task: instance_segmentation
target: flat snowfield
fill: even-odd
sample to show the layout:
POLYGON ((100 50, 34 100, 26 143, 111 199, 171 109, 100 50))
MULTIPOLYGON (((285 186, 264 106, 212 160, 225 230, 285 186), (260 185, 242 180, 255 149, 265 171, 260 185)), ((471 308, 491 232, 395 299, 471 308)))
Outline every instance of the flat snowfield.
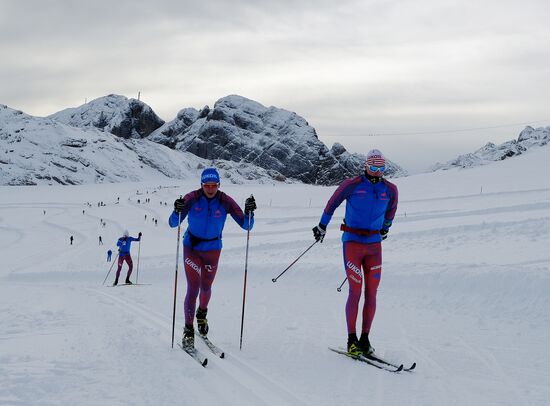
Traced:
MULTIPOLYGON (((176 197, 198 187, 195 181, 179 183, 162 179, 157 182, 57 187, 0 187, 0 405, 503 405, 547 405, 550 401, 550 162, 549 148, 478 169, 446 171, 394 180, 400 191, 399 209, 388 238, 383 244, 383 270, 371 340, 379 355, 407 366, 415 360, 418 365, 414 372, 388 373, 329 351, 328 347, 343 347, 346 343, 345 305, 348 285, 339 294, 336 289, 345 278, 339 227, 344 212, 342 206, 333 217, 324 244, 317 244, 274 284, 272 280, 313 242, 311 228, 318 223, 324 207, 335 188, 297 185, 225 185, 220 188, 241 204, 252 192, 257 200, 256 224, 250 238, 243 346, 239 349, 245 259, 246 233, 228 216, 223 238, 224 246, 208 312, 211 339, 226 351, 226 359, 218 359, 199 341, 196 346, 210 359, 205 369, 175 345, 171 348, 172 313, 178 232, 166 224, 176 197), (112 288, 115 268, 102 286, 111 265, 105 255, 126 227, 134 237, 141 230, 142 242, 131 245, 135 269, 131 279, 143 285, 112 288), (105 245, 97 244, 100 234, 105 245)), ((177 300, 176 342, 181 341, 186 283, 180 254, 177 300)))

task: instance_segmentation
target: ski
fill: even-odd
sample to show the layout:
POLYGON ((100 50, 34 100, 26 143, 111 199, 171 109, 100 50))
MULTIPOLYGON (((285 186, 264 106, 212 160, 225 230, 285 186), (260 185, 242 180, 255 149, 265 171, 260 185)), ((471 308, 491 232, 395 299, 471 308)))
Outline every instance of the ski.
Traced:
POLYGON ((188 350, 183 347, 181 343, 178 343, 178 346, 200 364, 202 367, 206 367, 209 360, 205 357, 195 348, 188 350))
POLYGON ((399 365, 398 367, 390 366, 382 363, 378 363, 375 361, 365 357, 361 355, 357 356, 350 354, 346 351, 329 347, 330 350, 335 352, 346 356, 352 359, 366 363, 375 367, 379 369, 395 373, 403 371, 403 365, 399 365))
MULTIPOLYGON (((394 363, 388 361, 373 354, 368 355, 364 356, 365 357, 373 361, 374 361, 390 366, 397 368, 399 366, 394 363)), ((416 367, 416 362, 412 362, 414 363, 408 368, 403 368, 403 371, 409 372, 414 370, 416 367)))
POLYGON ((208 337, 200 334, 201 333, 196 332, 195 335, 201 338, 202 340, 211 351, 220 358, 224 358, 226 356, 225 355, 224 351, 210 341, 208 337))
POLYGON ((109 287, 113 287, 130 286, 150 286, 151 284, 134 283, 130 284, 122 283, 120 284, 107 286, 109 287))

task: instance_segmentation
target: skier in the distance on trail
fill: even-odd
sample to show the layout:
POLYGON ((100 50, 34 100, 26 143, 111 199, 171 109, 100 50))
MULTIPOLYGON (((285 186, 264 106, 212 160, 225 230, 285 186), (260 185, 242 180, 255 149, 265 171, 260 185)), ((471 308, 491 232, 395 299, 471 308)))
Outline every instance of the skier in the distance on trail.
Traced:
POLYGON ((229 196, 219 190, 220 182, 220 176, 215 168, 206 168, 201 175, 201 188, 193 191, 174 201, 174 210, 169 219, 170 228, 178 227, 178 217, 181 223, 187 216, 188 220, 188 227, 183 237, 183 258, 187 283, 187 291, 184 303, 185 326, 183 334, 182 345, 184 349, 192 349, 194 345, 194 321, 197 296, 199 297, 199 305, 196 312, 198 332, 205 337, 209 329, 206 317, 211 293, 211 287, 215 278, 222 246, 222 233, 227 215, 231 216, 240 227, 246 230, 253 227, 254 221, 253 213, 256 208, 256 204, 253 196, 246 199, 244 213, 236 202, 229 196))
POLYGON ((397 186, 383 178, 386 167, 385 158, 379 150, 373 149, 367 155, 364 174, 344 181, 336 190, 326 205, 319 224, 313 228, 314 238, 321 243, 326 233, 326 229, 336 208, 346 199, 346 207, 344 223, 339 227, 343 232, 342 236, 344 265, 349 285, 349 293, 345 309, 348 334, 347 351, 353 355, 369 355, 374 352, 369 339, 369 335, 376 308, 376 296, 382 272, 382 254, 381 241, 386 239, 397 209, 398 191, 397 186), (365 297, 362 315, 361 336, 357 339, 356 324, 363 281, 365 279, 365 297))
POLYGON ((118 266, 115 279, 113 286, 118 285, 119 278, 124 260, 127 263, 129 268, 127 274, 125 282, 127 284, 132 284, 130 277, 132 272, 133 266, 133 262, 130 253, 131 243, 134 241, 140 241, 142 234, 140 231, 138 234, 138 238, 136 238, 129 236, 129 232, 125 230, 122 237, 119 238, 117 242, 118 250, 119 254, 118 259, 118 266))

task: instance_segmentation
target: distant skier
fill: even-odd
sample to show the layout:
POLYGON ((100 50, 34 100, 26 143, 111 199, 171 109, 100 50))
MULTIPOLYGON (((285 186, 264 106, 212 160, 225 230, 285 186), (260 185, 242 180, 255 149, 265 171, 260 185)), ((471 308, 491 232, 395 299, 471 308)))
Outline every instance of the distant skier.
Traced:
POLYGON ((116 277, 113 286, 117 286, 122 267, 125 260, 129 268, 127 274, 125 282, 127 284, 133 284, 130 280, 131 272, 132 274, 133 264, 132 259, 130 253, 131 242, 136 241, 140 241, 142 234, 140 231, 138 234, 138 238, 131 237, 126 229, 121 237, 117 240, 117 246, 119 247, 118 270, 117 268, 116 277))
POLYGON ((326 232, 326 228, 338 206, 345 200, 347 201, 344 222, 339 228, 344 232, 342 236, 345 269, 349 286, 349 291, 346 307, 346 315, 348 335, 347 350, 352 355, 369 354, 374 352, 369 340, 369 335, 376 308, 376 295, 382 272, 382 254, 381 241, 386 239, 397 209, 398 197, 398 190, 396 186, 383 178, 386 167, 385 158, 379 150, 375 149, 368 152, 364 175, 345 180, 337 189, 328 202, 318 225, 313 228, 314 238, 322 243, 326 232), (365 281, 365 297, 362 315, 362 326, 360 340, 356 334, 356 322, 364 275, 365 281))
POLYGON ((222 233, 228 213, 242 229, 252 228, 254 223, 253 213, 256 208, 256 203, 252 196, 246 199, 244 213, 235 201, 229 196, 219 190, 220 180, 219 174, 215 168, 206 168, 201 175, 201 188, 185 195, 174 202, 174 210, 169 219, 169 225, 173 228, 178 226, 178 215, 181 223, 188 216, 188 227, 183 237, 183 256, 187 285, 187 291, 184 303, 185 324, 182 342, 184 348, 194 348, 194 320, 197 296, 199 296, 199 306, 196 313, 198 330, 200 334, 206 336, 209 328, 206 317, 211 293, 211 287, 215 278, 222 246, 222 233))
POLYGON ((112 252, 112 251, 110 248, 107 252, 107 262, 111 262, 112 252))
POLYGON ((70 245, 73 245, 73 241, 74 239, 72 235, 70 237, 70 245))
POLYGON ((99 238, 99 245, 103 245, 102 237, 100 235, 99 238))

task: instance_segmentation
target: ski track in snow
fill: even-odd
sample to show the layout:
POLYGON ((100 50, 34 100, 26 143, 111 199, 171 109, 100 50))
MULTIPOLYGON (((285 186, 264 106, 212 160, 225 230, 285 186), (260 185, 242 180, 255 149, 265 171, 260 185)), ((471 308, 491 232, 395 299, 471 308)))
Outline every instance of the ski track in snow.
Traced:
MULTIPOLYGON (((213 369, 220 379, 234 387, 241 387, 243 391, 253 395, 252 404, 281 404, 298 405, 304 403, 287 391, 280 385, 269 379, 241 360, 237 356, 230 354, 226 354, 226 359, 219 359, 197 340, 196 343, 197 348, 205 354, 209 361, 207 368, 213 369), (243 375, 247 375, 246 385, 233 376, 243 375), (262 399, 270 399, 268 403, 262 399)), ((171 319, 161 314, 147 309, 141 305, 127 298, 124 298, 98 290, 93 290, 94 292, 102 295, 119 304, 124 311, 133 313, 137 316, 136 320, 148 326, 153 325, 165 329, 166 337, 171 336, 171 319)), ((181 336, 181 327, 175 335, 175 341, 177 342, 181 336)), ((173 347, 178 351, 178 346, 173 347)), ((223 391, 219 394, 223 397, 223 391)), ((168 345, 168 339, 165 344, 168 345)))

